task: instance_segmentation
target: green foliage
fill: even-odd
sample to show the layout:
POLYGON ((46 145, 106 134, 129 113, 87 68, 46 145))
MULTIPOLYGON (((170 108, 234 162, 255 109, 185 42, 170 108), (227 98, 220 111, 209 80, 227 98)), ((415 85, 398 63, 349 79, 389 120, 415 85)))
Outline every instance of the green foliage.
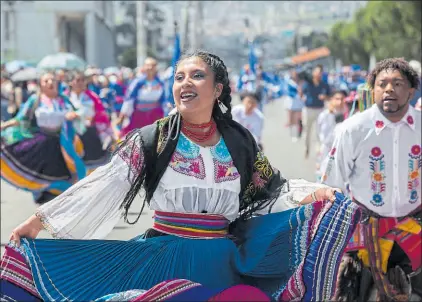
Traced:
POLYGON ((368 67, 370 54, 374 54, 378 61, 390 57, 403 57, 408 60, 415 59, 421 61, 421 1, 368 1, 366 6, 356 12, 351 22, 339 22, 334 25, 331 30, 328 42, 328 46, 334 56, 341 59, 344 64, 359 64, 366 68, 368 67))
POLYGON ((325 46, 327 43, 328 39, 328 35, 324 32, 318 32, 312 31, 309 38, 310 40, 310 49, 313 49, 325 46))
MULTIPOLYGON (((128 67, 133 69, 137 67, 138 67, 137 60, 137 52, 136 47, 130 47, 132 48, 128 48, 122 53, 120 65, 128 67)), ((147 50, 147 56, 150 57, 157 58, 157 55, 152 48, 148 47, 147 50)))
POLYGON ((137 67, 137 52, 135 47, 131 47, 133 48, 128 48, 123 52, 121 61, 121 65, 124 66, 128 67, 133 69, 137 67))

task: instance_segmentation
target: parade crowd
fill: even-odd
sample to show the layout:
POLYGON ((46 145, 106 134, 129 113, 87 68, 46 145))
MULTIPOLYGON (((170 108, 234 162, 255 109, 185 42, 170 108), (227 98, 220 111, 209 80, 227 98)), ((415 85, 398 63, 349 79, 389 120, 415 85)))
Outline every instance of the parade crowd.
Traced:
POLYGON ((1 298, 7 301, 53 301, 57 300, 94 301, 303 301, 366 301, 374 296, 381 301, 403 301, 422 294, 421 273, 421 92, 421 66, 419 62, 393 58, 378 62, 373 70, 365 71, 357 65, 330 72, 318 64, 307 70, 296 65, 279 72, 266 72, 260 64, 244 66, 238 74, 229 74, 224 62, 216 55, 201 50, 182 56, 172 72, 157 70, 157 60, 148 57, 138 69, 120 68, 100 69, 90 66, 85 70, 44 70, 37 78, 16 82, 3 65, 1 75, 1 179, 15 187, 32 193, 38 208, 36 213, 14 230, 1 263, 1 298), (265 107, 272 102, 283 102, 288 119, 279 124, 288 128, 293 142, 305 141, 304 159, 316 152, 315 180, 287 179, 266 158, 262 137, 265 120, 265 107), (145 233, 128 241, 104 240, 122 216, 131 224, 139 220, 145 205, 154 211, 154 226, 145 233), (128 220, 128 210, 141 191, 144 198, 142 209, 134 222, 128 220), (35 239, 42 228, 48 230, 57 240, 35 239), (232 93, 240 94, 240 104, 232 104, 232 93), (317 145, 312 147, 314 131, 317 135, 317 145))

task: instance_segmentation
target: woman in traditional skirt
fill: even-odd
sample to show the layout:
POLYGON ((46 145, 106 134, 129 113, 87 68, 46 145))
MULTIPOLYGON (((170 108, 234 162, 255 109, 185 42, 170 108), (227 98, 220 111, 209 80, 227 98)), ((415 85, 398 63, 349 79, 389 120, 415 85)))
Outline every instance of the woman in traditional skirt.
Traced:
POLYGON ((84 74, 80 72, 72 72, 70 80, 70 88, 67 94, 80 122, 77 132, 79 134, 84 146, 85 153, 83 159, 88 170, 88 174, 98 167, 106 162, 109 158, 109 148, 113 141, 113 133, 109 119, 99 96, 93 92, 87 89, 87 83, 84 74))
POLYGON ((261 153, 251 133, 231 118, 231 91, 226 67, 221 59, 213 54, 199 51, 183 57, 176 67, 173 93, 178 112, 149 126, 133 131, 118 148, 110 163, 97 169, 53 201, 39 208, 35 214, 14 230, 2 262, 1 282, 3 299, 25 299, 90 301, 171 300, 171 295, 145 297, 144 289, 155 295, 169 288, 177 292, 198 283, 208 290, 208 297, 194 291, 181 300, 205 301, 211 299, 228 299, 223 293, 225 289, 250 291, 251 297, 271 297, 279 301, 294 300, 329 300, 335 293, 338 266, 345 247, 360 217, 359 207, 332 189, 303 181, 285 180, 261 153), (142 209, 136 221, 128 222, 128 211, 142 187, 145 192, 145 203, 155 212, 153 227, 144 234, 128 241, 103 239, 120 219, 123 208, 126 222, 134 224, 141 217, 142 209), (52 233, 56 240, 34 239, 43 227, 52 233), (220 298, 210 298, 210 291, 220 294, 220 298))
POLYGON ((158 78, 156 69, 157 61, 151 58, 147 58, 144 65, 145 74, 133 80, 128 89, 126 94, 126 98, 123 105, 118 120, 115 122, 118 127, 122 125, 124 119, 128 118, 130 121, 128 125, 122 128, 120 135, 121 138, 125 137, 130 131, 153 123, 159 119, 164 117, 163 105, 165 101, 165 94, 164 83, 158 78))
POLYGON ((85 176, 85 167, 80 158, 83 154, 83 147, 81 142, 75 134, 71 123, 65 121, 73 121, 77 117, 67 98, 58 94, 56 81, 53 74, 47 73, 40 77, 40 93, 31 97, 22 107, 15 118, 1 124, 1 177, 15 187, 32 192, 37 204, 42 204, 50 200, 68 188, 75 181, 85 176))

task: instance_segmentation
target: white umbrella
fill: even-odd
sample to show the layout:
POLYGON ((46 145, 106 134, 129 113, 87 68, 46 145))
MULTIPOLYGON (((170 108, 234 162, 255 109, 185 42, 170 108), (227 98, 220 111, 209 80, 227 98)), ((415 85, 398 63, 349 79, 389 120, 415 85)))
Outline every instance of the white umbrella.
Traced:
POLYGON ((36 68, 30 67, 29 68, 23 69, 16 72, 11 76, 11 80, 14 82, 24 82, 26 81, 37 80, 40 75, 39 71, 36 68))
POLYGON ((49 55, 43 58, 38 64, 37 68, 44 70, 51 70, 64 69, 71 70, 75 69, 80 70, 84 70, 87 65, 85 61, 79 57, 71 53, 56 53, 58 54, 49 55))

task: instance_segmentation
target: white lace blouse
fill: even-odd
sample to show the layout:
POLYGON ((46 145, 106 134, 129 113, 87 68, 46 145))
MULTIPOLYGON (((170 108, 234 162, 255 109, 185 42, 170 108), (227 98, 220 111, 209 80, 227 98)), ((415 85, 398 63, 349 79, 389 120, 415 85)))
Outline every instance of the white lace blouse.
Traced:
MULTIPOLYGON (((192 142, 181 133, 175 152, 172 156, 171 160, 153 195, 149 209, 171 212, 221 214, 231 221, 237 218, 239 209, 240 177, 223 139, 212 147, 202 147, 192 142)), ((109 164, 100 167, 53 200, 38 208, 37 214, 43 221, 47 229, 54 237, 63 238, 86 239, 98 239, 106 237, 118 222, 122 215, 121 205, 124 198, 131 185, 131 181, 138 172, 132 168, 143 160, 138 138, 134 137, 126 149, 114 156, 109 164), (135 156, 130 157, 132 146, 135 156)), ((297 206, 298 202, 322 185, 309 183, 303 180, 289 180, 288 190, 282 194, 272 207, 262 210, 258 214, 283 211, 297 206)))

